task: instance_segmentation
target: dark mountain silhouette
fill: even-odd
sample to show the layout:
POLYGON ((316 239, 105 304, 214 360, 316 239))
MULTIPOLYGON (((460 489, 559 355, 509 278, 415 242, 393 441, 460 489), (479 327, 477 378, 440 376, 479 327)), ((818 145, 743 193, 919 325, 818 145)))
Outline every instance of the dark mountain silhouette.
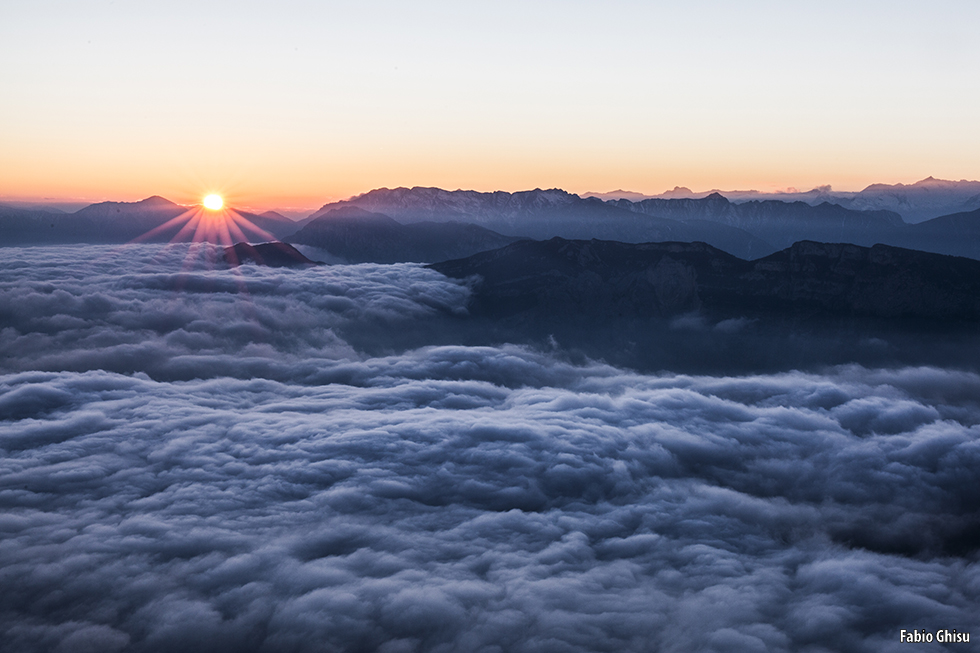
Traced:
POLYGON ((0 206, 0 246, 25 245, 45 243, 58 244, 85 242, 86 235, 94 230, 94 224, 85 217, 73 220, 71 215, 36 209, 27 209, 4 206, 0 206))
MULTIPOLYGON (((98 227, 96 242, 123 242, 145 236, 150 231, 187 212, 191 207, 184 207, 158 196, 154 196, 141 201, 132 203, 116 202, 106 202, 92 205, 78 211, 74 215, 92 219, 98 227)), ((295 223, 282 216, 276 217, 258 215, 235 209, 236 213, 260 229, 277 238, 281 238, 294 232, 297 228, 295 223)), ((183 223, 176 223, 144 240, 148 242, 167 242, 172 240, 183 227, 183 223)), ((249 237, 260 237, 255 234, 246 232, 249 237)))
POLYGON ((0 208, 0 243, 7 245, 57 243, 103 243, 126 242, 150 230, 183 213, 186 209, 163 198, 155 196, 135 203, 115 202, 104 202, 91 205, 71 214, 0 208))
POLYGON ((100 220, 111 220, 122 214, 127 215, 150 215, 154 213, 166 212, 176 216, 186 208, 159 196, 152 196, 136 202, 121 202, 109 201, 93 204, 76 211, 75 215, 91 217, 100 220))
POLYGON ((980 261, 879 245, 869 248, 846 244, 829 244, 804 241, 759 260, 745 261, 703 243, 663 243, 629 244, 605 241, 572 241, 556 238, 546 241, 523 241, 464 259, 433 264, 432 268, 453 278, 479 277, 472 305, 477 314, 505 316, 525 311, 542 311, 550 315, 575 313, 667 317, 698 310, 714 319, 783 313, 807 317, 835 315, 936 320, 980 320, 980 261))
POLYGON ((900 239, 896 239, 895 243, 907 247, 932 252, 938 252, 980 259, 980 209, 972 211, 953 214, 936 218, 910 226, 900 239))
MULTIPOLYGON (((745 260, 764 257, 801 240, 849 243, 864 246, 882 244, 980 259, 980 230, 977 210, 946 215, 913 225, 904 223, 898 213, 882 210, 857 210, 828 202, 816 204, 772 200, 733 202, 717 193, 700 198, 646 199, 642 201, 585 199, 558 189, 491 193, 418 187, 374 190, 343 202, 330 203, 306 220, 295 222, 273 211, 260 215, 237 211, 261 232, 245 231, 246 237, 258 240, 278 239, 322 248, 349 262, 435 261, 464 256, 503 245, 519 238, 546 239, 556 236, 571 239, 598 239, 632 243, 655 242, 704 242, 745 260), (388 220, 366 219, 367 214, 382 215, 388 220), (331 216, 331 223, 317 222, 331 216)), ((169 242, 176 237, 183 223, 161 226, 189 210, 163 198, 153 197, 137 202, 102 202, 69 214, 0 206, 0 245, 79 243, 169 242)), ((951 184, 964 193, 973 182, 947 182, 929 179, 898 189, 910 193, 938 193, 951 184)))
POLYGON ((479 252, 498 248, 517 240, 473 224, 420 222, 403 225, 386 215, 365 211, 353 206, 345 206, 330 211, 308 223, 299 231, 288 238, 289 242, 311 246, 324 250, 336 257, 350 263, 372 262, 381 263, 408 262, 431 262, 468 256, 479 252))
POLYGON ((684 222, 641 214, 594 198, 585 199, 558 189, 528 191, 513 193, 504 192, 448 191, 436 188, 416 188, 377 189, 351 199, 326 205, 309 218, 315 219, 334 209, 350 206, 386 215, 401 223, 426 222, 458 222, 475 224, 511 236, 539 239, 554 237, 611 239, 628 242, 673 241, 705 241, 732 253, 746 257, 759 257, 776 249, 764 240, 736 227, 717 222, 701 221, 684 222))
POLYGON ((0 208, 12 208, 32 210, 61 214, 73 212, 88 205, 87 203, 69 202, 60 202, 4 201, 0 203, 0 208))
POLYGON ((557 238, 547 241, 521 241, 498 250, 429 266, 453 278, 470 279, 472 290, 467 317, 452 317, 451 333, 471 344, 520 343, 582 355, 635 369, 698 373, 731 373, 738 370, 818 369, 828 365, 854 363, 875 366, 935 365, 971 369, 980 365, 980 261, 878 245, 869 248, 852 245, 803 242, 759 260, 745 261, 703 243, 629 244, 599 241, 571 241, 557 238))
POLYGON ((227 263, 234 266, 246 263, 252 263, 272 267, 299 267, 320 264, 308 258, 289 244, 277 241, 252 245, 243 241, 223 249, 223 260, 227 263))
MULTIPOLYGON (((135 239, 185 213, 188 209, 158 196, 153 196, 137 202, 114 202, 110 201, 94 204, 79 210, 68 219, 87 219, 92 225, 92 229, 87 233, 85 242, 100 242, 104 243, 125 242, 135 239)), ((176 226, 165 235, 163 234, 149 240, 153 242, 169 239, 179 231, 180 227, 176 226)))
MULTIPOLYGON (((103 202, 90 205, 72 214, 57 213, 0 207, 0 245, 54 244, 69 243, 123 243, 138 240, 145 242, 168 242, 175 238, 183 226, 183 221, 160 229, 170 221, 186 214, 190 210, 157 195, 137 202, 103 202)), ((281 238, 298 230, 296 223, 281 216, 261 216, 241 211, 235 212, 271 236, 281 238)), ((249 236, 262 237, 256 233, 249 236)))

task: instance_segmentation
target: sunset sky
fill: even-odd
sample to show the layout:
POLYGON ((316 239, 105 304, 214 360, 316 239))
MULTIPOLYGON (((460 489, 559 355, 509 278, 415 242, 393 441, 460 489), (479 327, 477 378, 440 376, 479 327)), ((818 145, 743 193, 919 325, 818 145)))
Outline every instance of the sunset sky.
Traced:
POLYGON ((980 3, 973 0, 828 2, 460 2, 169 1, 5 0, 0 9, 0 199, 135 200, 157 193, 178 202, 198 201, 208 191, 222 192, 235 205, 257 208, 310 208, 378 187, 421 185, 482 190, 560 187, 573 192, 627 189, 655 194, 673 187, 776 190, 830 184, 838 190, 857 190, 873 182, 908 183, 927 177, 980 179, 980 39, 980 3))

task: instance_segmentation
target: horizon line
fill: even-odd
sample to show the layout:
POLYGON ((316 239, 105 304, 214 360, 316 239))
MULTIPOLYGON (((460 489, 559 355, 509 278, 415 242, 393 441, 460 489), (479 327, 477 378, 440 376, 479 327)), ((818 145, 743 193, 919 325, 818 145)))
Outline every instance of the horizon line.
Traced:
MULTIPOLYGON (((678 193, 694 196, 705 196, 715 193, 721 194, 792 195, 806 195, 816 193, 858 194, 875 187, 890 187, 909 188, 928 182, 959 184, 964 183, 975 183, 980 184, 980 180, 962 179, 941 179, 931 176, 909 183, 897 182, 893 183, 877 182, 869 184, 858 190, 834 189, 831 184, 818 185, 806 190, 791 186, 766 191, 754 188, 740 189, 724 189, 715 187, 707 190, 693 190, 686 186, 676 185, 672 188, 656 193, 619 188, 613 190, 573 192, 557 186, 546 188, 539 187, 516 190, 481 190, 465 188, 448 189, 438 186, 417 185, 377 186, 366 191, 338 198, 326 194, 324 199, 307 202, 248 201, 236 203, 240 209, 257 212, 273 211, 290 213, 315 212, 329 204, 350 201, 376 191, 431 189, 449 192, 472 192, 486 194, 501 192, 512 194, 540 191, 560 191, 583 198, 616 195, 631 195, 641 198, 656 198, 671 199, 671 195, 678 193)), ((127 199, 95 198, 91 196, 38 196, 10 194, 0 195, 0 205, 47 206, 77 206, 76 211, 86 207, 107 202, 132 204, 159 197, 182 207, 196 206, 200 201, 186 201, 186 194, 178 200, 171 200, 161 193, 153 193, 134 199, 128 199, 133 194, 123 194, 127 199)), ((207 195, 209 191, 202 191, 201 196, 207 195)))

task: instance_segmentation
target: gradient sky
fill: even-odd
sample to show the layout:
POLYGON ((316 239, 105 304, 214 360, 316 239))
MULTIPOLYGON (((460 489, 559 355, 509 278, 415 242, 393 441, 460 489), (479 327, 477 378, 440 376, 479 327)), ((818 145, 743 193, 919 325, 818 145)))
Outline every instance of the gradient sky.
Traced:
POLYGON ((242 207, 312 207, 377 187, 422 185, 483 190, 559 187, 575 192, 627 189, 655 193, 680 185, 692 188, 804 189, 823 184, 854 191, 874 182, 909 183, 925 177, 980 179, 980 40, 976 39, 980 2, 965 0, 922 2, 637 2, 331 2, 3 0, 0 11, 0 198, 135 199, 158 193, 176 201, 197 201, 206 191, 218 190, 242 207))

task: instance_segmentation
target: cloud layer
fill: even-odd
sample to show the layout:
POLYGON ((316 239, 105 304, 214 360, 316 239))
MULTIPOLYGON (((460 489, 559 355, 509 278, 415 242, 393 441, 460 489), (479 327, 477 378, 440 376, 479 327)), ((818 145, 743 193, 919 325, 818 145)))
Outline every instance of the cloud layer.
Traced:
POLYGON ((170 246, 5 248, 6 259, 0 265, 0 372, 33 369, 82 371, 100 369, 125 373, 144 372, 161 379, 207 378, 217 376, 262 377, 298 380, 306 372, 309 382, 320 382, 316 371, 321 360, 355 359, 359 356, 344 338, 363 343, 378 342, 383 350, 413 336, 437 316, 463 312, 468 292, 463 285, 414 264, 335 266, 298 270, 247 265, 231 270, 217 261, 221 253, 211 246, 170 246))
POLYGON ((842 367, 823 374, 787 373, 736 377, 641 375, 517 347, 439 346, 370 357, 344 339, 346 333, 462 309, 466 289, 412 266, 360 266, 299 271, 208 271, 202 262, 182 277, 164 272, 176 259, 153 262, 160 249, 134 249, 147 257, 138 272, 113 270, 102 249, 16 250, 33 261, 14 274, 5 262, 3 353, 7 372, 0 380, 0 632, 10 650, 27 651, 713 651, 892 651, 901 628, 979 630, 980 375, 927 368, 888 370, 842 367), (80 252, 102 256, 102 263, 86 263, 80 252))

